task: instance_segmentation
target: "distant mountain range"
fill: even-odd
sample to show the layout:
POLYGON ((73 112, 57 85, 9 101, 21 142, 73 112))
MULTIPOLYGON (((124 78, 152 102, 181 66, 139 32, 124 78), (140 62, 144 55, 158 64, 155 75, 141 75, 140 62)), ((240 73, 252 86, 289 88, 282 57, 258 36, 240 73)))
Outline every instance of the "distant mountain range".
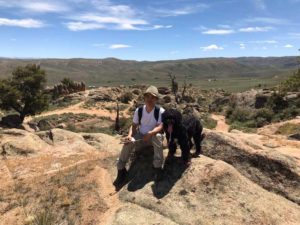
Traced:
POLYGON ((69 59, 20 59, 0 58, 0 78, 5 78, 9 76, 15 67, 19 66, 23 66, 29 63, 37 63, 41 65, 42 69, 46 70, 49 85, 57 83, 65 77, 69 77, 74 80, 86 82, 89 85, 105 85, 122 84, 145 83, 165 83, 169 80, 168 73, 175 75, 180 82, 185 79, 189 82, 206 79, 246 78, 244 77, 258 78, 262 78, 278 76, 278 77, 290 74, 296 69, 299 64, 299 57, 294 57, 268 57, 264 58, 260 57, 221 58, 210 58, 190 59, 163 61, 144 61, 120 60, 115 58, 95 59, 83 59, 79 58, 69 59))

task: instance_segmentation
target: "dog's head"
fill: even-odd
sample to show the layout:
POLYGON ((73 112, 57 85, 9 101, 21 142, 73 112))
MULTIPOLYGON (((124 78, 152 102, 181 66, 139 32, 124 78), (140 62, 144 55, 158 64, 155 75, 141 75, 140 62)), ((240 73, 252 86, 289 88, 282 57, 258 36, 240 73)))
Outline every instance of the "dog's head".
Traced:
POLYGON ((166 132, 170 133, 174 132, 172 131, 177 128, 180 123, 181 125, 182 120, 182 116, 180 112, 178 110, 174 109, 166 109, 162 115, 162 121, 164 129, 166 132))

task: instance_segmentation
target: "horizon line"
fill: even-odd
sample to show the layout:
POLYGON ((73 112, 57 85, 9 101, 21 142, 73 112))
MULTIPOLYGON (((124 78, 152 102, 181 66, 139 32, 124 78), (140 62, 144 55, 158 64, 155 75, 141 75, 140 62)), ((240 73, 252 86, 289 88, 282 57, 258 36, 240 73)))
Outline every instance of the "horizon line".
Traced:
POLYGON ((5 57, 0 56, 0 61, 1 59, 18 60, 72 60, 77 59, 96 60, 102 60, 113 59, 123 61, 128 61, 145 62, 149 62, 168 61, 173 61, 188 60, 207 59, 229 59, 248 58, 276 58, 295 57, 300 57, 300 55, 287 55, 283 56, 247 56, 227 57, 222 56, 216 57, 208 57, 188 58, 169 59, 147 60, 143 60, 129 59, 125 59, 113 57, 97 58, 90 57, 83 58, 85 57, 69 57, 71 58, 65 57, 67 58, 61 57, 63 58, 55 57, 7 57, 3 56, 5 57))

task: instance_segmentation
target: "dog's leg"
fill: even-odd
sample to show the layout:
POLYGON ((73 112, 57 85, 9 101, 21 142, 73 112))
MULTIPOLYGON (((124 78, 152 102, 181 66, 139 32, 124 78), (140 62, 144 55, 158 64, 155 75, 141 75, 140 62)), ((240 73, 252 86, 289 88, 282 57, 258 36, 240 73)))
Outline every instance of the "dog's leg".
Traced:
POLYGON ((177 146, 175 142, 175 140, 172 140, 168 145, 168 147, 169 151, 168 156, 174 156, 176 152, 177 146))
POLYGON ((201 134, 197 132, 193 137, 193 139, 195 143, 196 150, 195 152, 195 156, 200 156, 198 155, 202 154, 201 139, 201 134))
POLYGON ((204 136, 203 132, 202 134, 203 128, 199 121, 198 120, 196 132, 194 133, 193 138, 195 144, 196 150, 195 155, 196 157, 200 155, 201 153, 202 155, 202 148, 201 144, 204 137, 204 136))
POLYGON ((189 165, 190 163, 190 150, 189 145, 188 138, 186 134, 182 134, 182 135, 178 140, 182 153, 182 160, 183 160, 185 164, 189 165))
POLYGON ((192 149, 194 144, 193 143, 191 139, 193 138, 191 137, 188 138, 189 144, 189 148, 192 149))

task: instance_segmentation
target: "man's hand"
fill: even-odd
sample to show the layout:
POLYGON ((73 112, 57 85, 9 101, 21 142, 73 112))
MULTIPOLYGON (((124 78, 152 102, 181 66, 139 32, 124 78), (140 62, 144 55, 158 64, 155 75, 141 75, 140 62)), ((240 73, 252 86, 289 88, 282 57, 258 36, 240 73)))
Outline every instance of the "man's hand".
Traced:
POLYGON ((121 140, 122 143, 124 144, 128 144, 132 142, 133 140, 134 139, 130 136, 128 136, 122 139, 121 140))

